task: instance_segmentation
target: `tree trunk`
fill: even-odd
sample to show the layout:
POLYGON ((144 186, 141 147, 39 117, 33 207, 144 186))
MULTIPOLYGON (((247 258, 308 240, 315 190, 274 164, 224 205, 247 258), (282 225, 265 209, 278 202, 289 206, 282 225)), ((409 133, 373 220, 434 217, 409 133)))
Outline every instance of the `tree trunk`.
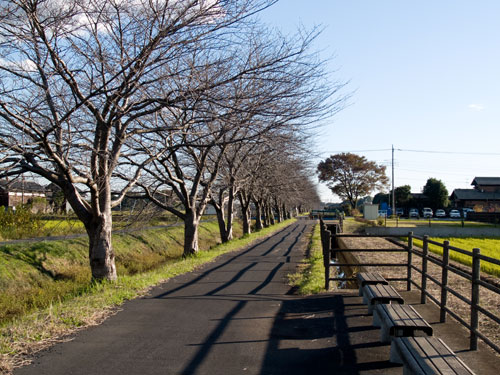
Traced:
POLYGON ((231 187, 229 192, 229 196, 227 206, 227 218, 226 229, 225 227, 227 241, 229 241, 233 239, 233 229, 234 207, 234 198, 235 200, 234 188, 231 187))
POLYGON ((275 223, 274 213, 271 205, 269 203, 268 207, 269 215, 269 223, 271 226, 276 224, 275 223))
POLYGON ((281 208, 279 204, 275 204, 275 209, 277 216, 277 222, 280 223, 283 221, 283 214, 281 208))
POLYGON ((250 200, 246 193, 242 191, 240 191, 238 195, 240 202, 240 203, 242 214, 243 235, 252 233, 251 232, 250 219, 250 200))
POLYGON ((268 227, 270 224, 269 212, 268 211, 267 205, 266 203, 262 203, 262 209, 264 217, 263 223, 264 225, 264 227, 268 227))
POLYGON ((250 215, 248 207, 243 207, 242 205, 242 217, 243 231, 243 235, 245 234, 249 234, 251 233, 250 222, 250 215))
POLYGON ((269 202, 265 202, 267 203, 264 203, 265 217, 266 217, 265 221, 265 225, 268 226, 274 225, 275 224, 274 215, 271 205, 269 202))
POLYGON ((213 204, 214 209, 215 209, 218 222, 219 230, 220 234, 221 242, 224 243, 229 241, 228 234, 226 228, 226 224, 224 210, 218 205, 213 204))
POLYGON ((285 204, 282 204, 282 209, 283 219, 285 220, 290 219, 290 212, 287 208, 285 204))
POLYGON ((117 277, 114 252, 112 246, 111 236, 112 230, 112 219, 111 212, 105 213, 98 217, 93 219, 86 227, 89 238, 89 255, 91 271, 93 280, 105 280, 115 281, 117 277))
POLYGON ((254 201, 254 203, 256 210, 256 230, 260 230, 263 229, 262 214, 262 206, 260 202, 256 201, 254 201))
POLYGON ((198 236, 199 218, 195 213, 191 211, 187 211, 184 220, 184 251, 183 256, 189 256, 195 254, 199 251, 198 240, 198 236))

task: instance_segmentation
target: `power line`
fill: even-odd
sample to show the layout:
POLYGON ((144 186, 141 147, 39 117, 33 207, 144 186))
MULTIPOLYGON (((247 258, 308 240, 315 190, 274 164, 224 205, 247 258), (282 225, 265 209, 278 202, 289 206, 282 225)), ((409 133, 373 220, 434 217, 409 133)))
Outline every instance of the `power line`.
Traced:
MULTIPOLYGON (((495 156, 500 156, 500 153, 490 152, 477 152, 455 151, 445 151, 425 150, 409 149, 405 149, 395 148, 394 151, 409 152, 421 153, 438 154, 447 154, 470 155, 495 156)), ((326 151, 320 153, 322 154, 347 153, 377 152, 392 151, 391 147, 384 149, 378 149, 356 150, 340 150, 326 151)))
POLYGON ((391 151, 392 149, 388 148, 390 149, 380 149, 362 150, 341 150, 327 151, 323 152, 323 154, 330 153, 330 154, 337 153, 349 153, 368 152, 378 152, 387 151, 391 151))
POLYGON ((482 152, 473 152, 453 151, 439 151, 425 150, 405 149, 396 149, 397 151, 408 152, 424 153, 439 154, 450 154, 471 155, 485 155, 483 156, 493 155, 500 156, 500 153, 482 152))

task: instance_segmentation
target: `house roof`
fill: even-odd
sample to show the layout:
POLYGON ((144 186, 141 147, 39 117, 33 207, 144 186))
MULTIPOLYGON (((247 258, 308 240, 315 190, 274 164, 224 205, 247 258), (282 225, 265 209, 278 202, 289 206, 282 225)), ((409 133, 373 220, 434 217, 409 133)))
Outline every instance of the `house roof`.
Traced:
POLYGON ((16 192, 45 192, 45 188, 39 184, 33 181, 21 181, 17 180, 13 181, 8 181, 2 180, 4 181, 0 181, 0 189, 5 191, 16 192))
POLYGON ((500 200, 500 193, 486 192, 482 192, 478 190, 474 189, 455 189, 451 195, 451 200, 500 200))
POLYGON ((421 193, 411 193, 412 198, 416 200, 423 200, 428 198, 425 194, 421 193))
POLYGON ((475 177, 471 184, 471 185, 478 186, 486 186, 491 185, 496 186, 500 186, 500 177, 475 177))

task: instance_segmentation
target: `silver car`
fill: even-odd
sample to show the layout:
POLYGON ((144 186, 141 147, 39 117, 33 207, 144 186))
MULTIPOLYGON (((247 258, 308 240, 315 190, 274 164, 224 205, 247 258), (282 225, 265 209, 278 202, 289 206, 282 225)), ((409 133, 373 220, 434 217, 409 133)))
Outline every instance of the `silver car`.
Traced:
POLYGON ((419 218, 419 213, 417 209, 412 208, 412 209, 409 210, 409 218, 419 218))
POLYGON ((423 211, 423 217, 426 218, 432 218, 433 216, 433 212, 431 208, 424 208, 423 211))
POLYGON ((446 216, 446 212, 442 209, 437 209, 435 215, 436 217, 440 217, 441 218, 446 216))

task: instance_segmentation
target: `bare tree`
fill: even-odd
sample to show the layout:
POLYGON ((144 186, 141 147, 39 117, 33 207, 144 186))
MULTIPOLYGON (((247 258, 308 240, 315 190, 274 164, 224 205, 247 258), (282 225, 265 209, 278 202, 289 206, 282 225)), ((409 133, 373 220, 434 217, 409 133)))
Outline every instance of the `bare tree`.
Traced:
POLYGON ((249 216, 250 202, 254 206, 256 219, 255 226, 257 230, 261 229, 265 226, 272 225, 275 219, 281 221, 297 213, 299 206, 308 206, 318 198, 311 180, 312 172, 308 160, 309 155, 305 152, 307 135, 303 133, 296 134, 293 130, 286 133, 276 134, 254 151, 254 158, 245 159, 246 170, 250 171, 248 179, 241 185, 238 196, 241 204, 244 229, 249 230, 249 216))
MULTIPOLYGON (((163 156, 167 149, 158 148, 138 158, 134 143, 127 145, 135 137, 140 138, 153 130, 158 131, 153 115, 166 107, 174 107, 191 96, 197 96, 217 83, 191 85, 189 74, 196 68, 190 65, 193 52, 201 49, 205 55, 224 47, 225 33, 234 33, 243 19, 274 2, 262 0, 237 0, 229 2, 186 0, 182 1, 56 0, 14 0, 0 2, 0 144, 2 148, 3 176, 20 174, 26 171, 35 173, 59 186, 78 217, 84 224, 89 237, 89 256, 93 279, 117 279, 111 240, 112 218, 111 209, 120 203, 140 177, 142 168, 155 158, 163 156), (136 157, 135 165, 127 164, 127 179, 118 186, 113 181, 115 171, 120 170, 121 161, 136 157), (120 186, 120 193, 112 201, 112 187, 120 186), (184 86, 172 85, 173 78, 184 86), (88 198, 81 192, 88 191, 88 198)), ((164 124, 171 132, 173 124, 164 124)))
MULTIPOLYGON (((308 50, 317 33, 302 34, 294 39, 279 38, 275 35, 265 33, 263 28, 252 28, 234 36, 232 47, 226 48, 219 59, 209 59, 210 63, 200 64, 204 57, 194 52, 190 65, 198 68, 190 69, 189 86, 206 86, 215 81, 223 83, 206 90, 192 93, 183 104, 168 108, 168 113, 158 116, 163 122, 155 136, 139 145, 138 150, 154 146, 154 150, 165 150, 161 158, 156 158, 147 169, 148 177, 139 182, 149 198, 161 207, 179 216, 185 223, 184 255, 198 252, 197 229, 201 217, 210 199, 218 211, 223 242, 231 236, 232 202, 238 190, 237 180, 242 178, 241 158, 250 153, 243 145, 274 140, 269 134, 288 133, 307 126, 326 114, 330 114, 338 108, 329 101, 342 85, 331 85, 325 81, 326 75, 322 66, 308 50), (170 194, 171 190, 177 200, 166 200, 161 198, 161 193, 170 194), (230 202, 226 219, 223 214, 226 200, 230 202), (171 128, 183 129, 180 133, 172 132, 171 128), (226 172, 224 176, 220 175, 221 168, 226 172)), ((180 80, 177 86, 184 86, 184 80, 180 80)))

